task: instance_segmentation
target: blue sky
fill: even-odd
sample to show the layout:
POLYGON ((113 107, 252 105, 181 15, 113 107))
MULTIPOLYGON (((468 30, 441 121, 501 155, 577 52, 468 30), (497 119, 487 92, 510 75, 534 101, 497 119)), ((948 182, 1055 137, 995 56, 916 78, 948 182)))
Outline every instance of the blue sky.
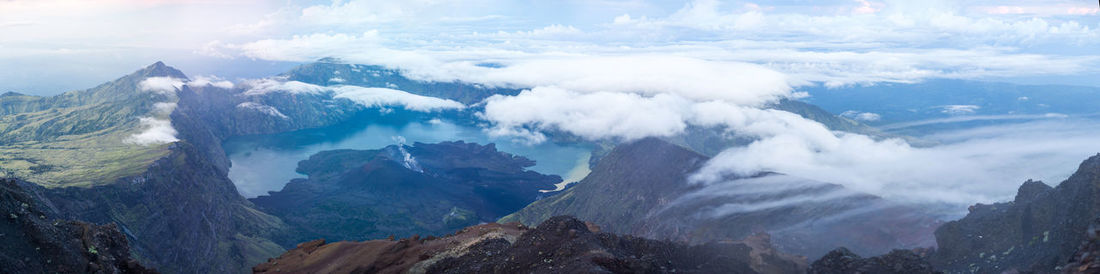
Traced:
POLYGON ((572 56, 675 55, 707 60, 756 63, 787 74, 798 84, 826 84, 832 86, 886 82, 910 82, 933 78, 946 78, 1093 85, 1100 86, 1100 9, 1095 1, 1075 0, 1029 1, 717 1, 515 1, 481 0, 441 1, 430 0, 382 1, 111 1, 88 3, 81 1, 0 1, 0 82, 0 89, 47 95, 94 86, 161 59, 191 74, 254 78, 283 71, 295 63, 332 55, 354 61, 417 69, 410 59, 444 62, 486 59, 504 62, 572 56), (394 55, 408 58, 392 61, 394 55))

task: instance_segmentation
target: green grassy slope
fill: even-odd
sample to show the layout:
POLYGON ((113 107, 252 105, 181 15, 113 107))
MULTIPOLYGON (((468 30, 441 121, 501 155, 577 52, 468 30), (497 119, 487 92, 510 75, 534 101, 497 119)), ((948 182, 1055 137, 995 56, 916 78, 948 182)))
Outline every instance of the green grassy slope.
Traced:
POLYGON ((113 182, 118 178, 140 173, 155 160, 165 155, 169 152, 163 144, 143 145, 127 142, 128 138, 144 130, 139 118, 153 115, 155 103, 175 102, 175 95, 144 91, 139 86, 142 81, 150 77, 170 77, 186 79, 182 73, 159 62, 132 74, 87 90, 69 92, 49 97, 40 97, 15 94, 0 95, 0 168, 7 177, 18 177, 48 187, 77 186, 89 186, 113 182))

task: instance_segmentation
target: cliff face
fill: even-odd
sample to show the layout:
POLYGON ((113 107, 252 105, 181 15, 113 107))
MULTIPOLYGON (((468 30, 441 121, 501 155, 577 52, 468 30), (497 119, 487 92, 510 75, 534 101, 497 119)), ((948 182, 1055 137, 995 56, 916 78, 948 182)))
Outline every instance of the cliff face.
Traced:
POLYGON ((1084 233, 1086 239, 1069 258, 1069 262, 1061 267, 1062 273, 1096 273, 1100 272, 1100 219, 1096 219, 1084 233))
POLYGON ((132 250, 140 261, 169 273, 245 273, 252 265, 286 250, 270 239, 285 239, 289 229, 281 220, 258 210, 238 193, 227 175, 230 163, 221 147, 223 139, 236 135, 272 133, 328 125, 348 119, 364 108, 351 102, 317 95, 276 92, 245 96, 245 87, 226 88, 213 85, 191 85, 181 72, 158 62, 137 72, 88 90, 71 92, 51 97, 7 96, 0 98, 0 164, 8 173, 49 188, 35 188, 42 201, 63 218, 101 224, 116 224, 130 239, 132 250), (163 144, 135 144, 126 139, 144 129, 138 118, 151 116, 169 121, 179 141, 163 144), (160 80, 164 90, 150 89, 145 81, 160 80))
POLYGON ((1030 181, 1023 183, 1014 201, 989 205, 979 204, 971 207, 969 214, 962 219, 945 224, 935 232, 939 248, 932 258, 932 262, 939 268, 949 271, 971 271, 986 272, 1017 271, 1054 272, 1068 260, 1081 243, 1087 239, 1085 232, 1100 211, 1100 154, 1085 160, 1074 174, 1056 187, 1052 188, 1040 182, 1030 181))
POLYGON ((35 186, 12 179, 0 179, 0 211, 4 218, 0 222, 0 245, 5 249, 0 254, 0 273, 147 273, 156 272, 145 268, 130 256, 130 249, 125 235, 114 224, 96 225, 77 221, 59 220, 51 208, 44 206, 34 192, 28 192, 21 184, 31 188, 35 186))
POLYGON ((139 175, 125 178, 113 184, 88 188, 60 188, 43 190, 53 206, 66 217, 96 223, 117 223, 128 235, 139 259, 164 272, 177 273, 232 273, 245 271, 253 263, 282 252, 282 248, 268 239, 285 230, 285 224, 276 218, 258 211, 242 197, 238 195, 223 170, 205 159, 193 145, 185 142, 172 144, 172 153, 151 165, 147 171, 139 175))
POLYGON ((516 224, 487 224, 467 228, 442 238, 413 238, 398 240, 378 240, 356 243, 344 242, 329 244, 319 241, 305 243, 281 256, 254 268, 256 273, 298 272, 351 273, 355 272, 390 273, 591 273, 601 272, 632 273, 684 272, 689 273, 796 273, 805 270, 805 263, 800 259, 780 254, 769 248, 766 240, 749 243, 717 243, 693 246, 600 232, 592 226, 571 217, 560 216, 552 218, 532 229, 516 224))
POLYGON ((415 234, 442 235, 463 227, 483 222, 491 222, 504 215, 519 209, 543 195, 539 190, 552 189, 554 184, 560 181, 560 177, 544 175, 524 169, 535 164, 531 160, 497 151, 493 145, 481 145, 459 141, 434 144, 417 143, 412 146, 390 146, 377 150, 337 150, 320 152, 299 163, 298 172, 309 175, 308 179, 294 179, 281 190, 251 200, 263 211, 278 216, 293 226, 295 230, 294 237, 287 239, 286 245, 318 238, 333 240, 363 240, 394 235, 403 237, 415 234))
POLYGON ((501 220, 534 224, 554 215, 569 214, 596 223, 612 232, 656 238, 702 243, 713 241, 741 239, 758 232, 768 232, 781 251, 817 257, 841 245, 852 246, 857 253, 872 254, 884 253, 894 248, 909 248, 933 245, 931 233, 938 221, 914 209, 892 204, 877 197, 848 190, 838 185, 810 181, 777 174, 762 174, 749 178, 734 178, 723 184, 707 185, 688 182, 688 178, 710 158, 653 137, 617 147, 596 165, 591 174, 574 186, 556 195, 540 200, 501 220))

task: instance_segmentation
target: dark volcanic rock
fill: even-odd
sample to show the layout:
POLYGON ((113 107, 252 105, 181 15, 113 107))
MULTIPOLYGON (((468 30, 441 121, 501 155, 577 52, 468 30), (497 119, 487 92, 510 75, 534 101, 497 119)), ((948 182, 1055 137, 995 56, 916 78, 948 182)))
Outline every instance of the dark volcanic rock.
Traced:
POLYGON ((1100 219, 1096 219, 1093 223, 1087 230, 1085 234, 1088 239, 1080 245, 1075 253, 1070 257, 1070 261, 1066 265, 1062 266, 1062 273, 1100 273, 1100 219))
POLYGON ((558 216, 546 221, 534 229, 526 232, 511 244, 501 240, 483 242, 471 248, 471 251, 462 256, 442 260, 429 268, 427 273, 656 273, 798 273, 804 266, 775 252, 765 253, 740 243, 715 243, 693 246, 630 236, 623 236, 607 233, 595 233, 589 230, 586 224, 572 217, 558 216))
POLYGON ((318 241, 305 243, 281 256, 254 268, 256 273, 283 272, 342 273, 552 273, 667 273, 676 272, 699 273, 797 273, 805 270, 805 260, 780 254, 767 246, 767 242, 744 243, 726 242, 695 246, 591 231, 588 224, 571 217, 553 217, 533 230, 518 224, 485 224, 467 228, 447 237, 422 239, 416 237, 399 240, 378 240, 363 242, 343 242, 328 244, 318 241))
POLYGON ((618 146, 598 163, 584 180, 556 195, 535 202, 516 213, 503 218, 502 222, 518 221, 532 226, 554 215, 572 215, 596 223, 610 232, 660 239, 671 239, 696 243, 742 239, 755 233, 766 232, 772 235, 772 241, 785 252, 817 257, 839 246, 852 246, 857 253, 878 254, 897 248, 927 247, 933 244, 932 233, 939 221, 915 209, 892 204, 878 197, 848 190, 839 185, 817 182, 779 174, 767 173, 749 178, 733 178, 730 182, 708 185, 689 182, 689 176, 699 170, 709 158, 698 153, 656 138, 648 138, 618 146))
POLYGON ((309 175, 309 179, 296 179, 286 185, 283 190, 251 200, 264 211, 281 217, 299 232, 284 245, 317 238, 333 240, 363 240, 394 235, 403 237, 415 234, 430 235, 441 235, 469 225, 485 222, 491 222, 504 215, 519 209, 544 195, 538 190, 553 189, 554 184, 561 181, 560 177, 541 174, 524 169, 535 164, 531 160, 497 151, 494 145, 481 145, 459 141, 436 144, 417 143, 412 146, 390 146, 377 150, 337 150, 320 152, 299 163, 298 172, 309 175))
POLYGON ((980 204, 972 206, 968 215, 960 220, 947 223, 936 231, 938 247, 931 260, 937 268, 951 272, 967 272, 972 271, 985 273, 1011 271, 1050 273, 1055 272, 1070 259, 1081 243, 1086 240, 1086 230, 1100 212, 1100 154, 1085 160, 1074 174, 1053 189, 1037 181, 1026 181, 1021 187, 1015 201, 988 205, 980 204))
POLYGON ((0 273, 155 273, 155 271, 147 269, 130 257, 130 249, 125 235, 113 224, 97 225, 76 221, 57 220, 55 213, 43 208, 41 203, 21 187, 15 179, 0 179, 0 210, 4 220, 0 221, 0 246, 4 247, 0 255, 0 273))
POLYGON ((273 258, 268 261, 252 268, 255 273, 421 273, 434 263, 443 259, 462 255, 481 243, 503 240, 506 244, 513 241, 528 228, 516 223, 510 224, 489 223, 465 228, 443 238, 421 238, 417 236, 398 240, 391 239, 356 242, 346 242, 327 243, 323 240, 316 240, 300 244, 277 258, 273 258))
POLYGON ((812 264, 809 273, 814 274, 837 274, 860 273, 903 273, 907 274, 912 273, 942 273, 934 270, 932 266, 925 258, 910 250, 896 250, 884 255, 868 258, 863 258, 853 253, 845 248, 839 248, 830 252, 812 264))
POLYGON ((256 210, 252 204, 239 195, 225 173, 200 154, 194 146, 185 142, 171 144, 171 153, 153 164, 142 174, 122 179, 114 184, 87 188, 71 187, 42 190, 50 205, 57 208, 64 218, 100 223, 118 223, 131 239, 131 245, 142 261, 162 271, 170 273, 237 273, 245 271, 252 265, 285 250, 269 239, 286 232, 287 226, 275 217, 256 210))

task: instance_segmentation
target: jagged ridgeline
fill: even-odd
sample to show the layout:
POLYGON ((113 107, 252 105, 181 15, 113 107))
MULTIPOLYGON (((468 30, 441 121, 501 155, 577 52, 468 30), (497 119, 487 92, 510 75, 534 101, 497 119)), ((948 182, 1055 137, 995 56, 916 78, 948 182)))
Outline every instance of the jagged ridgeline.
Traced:
POLYGON ((0 166, 8 175, 26 179, 47 187, 86 186, 109 183, 119 178, 141 173, 144 167, 170 153, 164 143, 141 144, 146 141, 135 136, 165 120, 178 99, 174 92, 164 92, 160 85, 146 79, 187 79, 181 72, 159 62, 138 72, 87 90, 69 92, 48 98, 10 93, 0 96, 0 166))

